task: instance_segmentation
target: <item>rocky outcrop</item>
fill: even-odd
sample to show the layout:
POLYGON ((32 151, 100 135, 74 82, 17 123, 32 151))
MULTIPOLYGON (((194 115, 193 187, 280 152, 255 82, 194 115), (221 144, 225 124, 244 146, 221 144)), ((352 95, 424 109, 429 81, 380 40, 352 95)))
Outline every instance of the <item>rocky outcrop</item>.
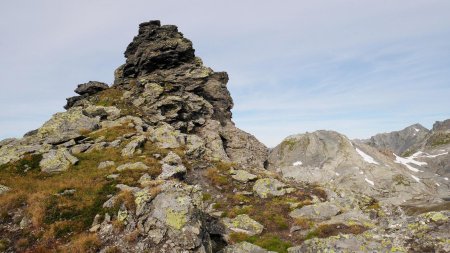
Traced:
POLYGON ((216 135, 217 148, 226 151, 219 154, 212 147, 210 154, 220 155, 219 159, 230 159, 246 167, 256 167, 263 168, 267 153, 267 148, 254 137, 236 128, 231 120, 231 110, 233 103, 226 86, 228 79, 227 74, 223 72, 217 73, 204 66, 199 58, 195 57, 191 42, 180 33, 175 26, 162 26, 156 21, 151 21, 140 25, 139 33, 125 51, 126 63, 117 70, 113 88, 127 91, 126 101, 138 107, 144 120, 151 124, 165 122, 171 125, 174 129, 187 134, 197 133, 208 143, 208 137, 216 135), (214 128, 208 127, 215 124, 214 128))
POLYGON ((387 133, 378 134, 370 138, 366 143, 370 145, 378 148, 379 149, 385 149, 400 155, 408 151, 413 150, 428 136, 429 130, 419 124, 414 124, 402 130, 393 132, 387 133))
POLYGON ((68 150, 64 149, 59 149, 57 150, 51 150, 47 153, 43 155, 43 159, 41 160, 39 165, 40 165, 42 171, 45 172, 49 173, 56 172, 60 172, 68 170, 71 165, 75 165, 78 161, 78 159, 69 153, 68 150))
POLYGON ((426 171, 422 168, 423 164, 414 160, 403 160, 399 157, 383 153, 362 143, 352 142, 346 137, 336 132, 320 130, 316 132, 290 136, 272 150, 269 156, 269 169, 281 173, 283 177, 301 182, 324 184, 343 189, 352 189, 364 194, 375 197, 386 202, 400 204, 413 198, 428 199, 444 197, 450 187, 441 176, 426 171))
POLYGON ((441 121, 437 121, 433 124, 432 131, 436 132, 437 131, 445 131, 450 130, 450 119, 446 119, 448 120, 441 121))

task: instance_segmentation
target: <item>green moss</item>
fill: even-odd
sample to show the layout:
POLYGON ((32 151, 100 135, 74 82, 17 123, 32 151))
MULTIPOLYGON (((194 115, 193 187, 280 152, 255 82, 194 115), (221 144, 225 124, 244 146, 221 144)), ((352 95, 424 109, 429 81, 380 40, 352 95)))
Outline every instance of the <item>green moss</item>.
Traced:
POLYGON ((307 240, 314 238, 319 237, 319 234, 317 230, 311 230, 313 231, 309 231, 305 237, 304 239, 307 240))
POLYGON ((293 245, 289 242, 285 241, 279 237, 275 235, 271 234, 267 234, 260 236, 250 236, 244 233, 231 233, 230 236, 230 240, 235 243, 246 241, 253 244, 257 245, 267 250, 272 251, 283 253, 286 253, 288 248, 292 246, 293 245))
POLYGON ((436 132, 431 135, 427 141, 427 145, 433 147, 449 144, 450 142, 450 133, 446 132, 436 132))
POLYGON ((408 157, 415 153, 415 150, 411 150, 409 149, 405 151, 400 155, 403 157, 408 157))
POLYGON ((203 193, 202 198, 203 201, 207 201, 211 200, 212 196, 211 194, 207 193, 203 193))
POLYGON ((281 144, 281 150, 285 150, 287 147, 289 151, 292 151, 294 148, 297 142, 296 140, 292 139, 288 139, 284 140, 281 144))
POLYGON ((293 245, 289 242, 282 240, 280 237, 272 235, 264 235, 262 236, 254 236, 247 238, 246 242, 247 241, 270 251, 276 251, 274 252, 284 253, 288 252, 287 249, 293 245))
POLYGON ((42 154, 30 154, 25 156, 19 160, 15 162, 4 164, 0 166, 0 170, 8 170, 13 173, 23 175, 27 172, 35 170, 39 170, 40 167, 39 164, 42 159, 42 154))
POLYGON ((0 239, 0 252, 2 252, 6 251, 6 250, 8 247, 8 241, 5 239, 0 239))
POLYGON ((102 136, 106 137, 105 138, 105 141, 111 142, 124 135, 129 133, 133 133, 137 131, 133 128, 135 127, 131 127, 126 123, 122 124, 122 125, 109 128, 101 129, 97 131, 91 133, 87 135, 92 139, 96 139, 102 136))
POLYGON ((393 176, 392 179, 396 185, 401 185, 408 186, 410 185, 410 181, 406 179, 403 175, 399 174, 397 174, 393 176))
POLYGON ((143 114, 139 108, 132 104, 132 102, 122 98, 124 92, 119 89, 114 88, 110 88, 102 91, 96 94, 91 98, 91 102, 98 106, 114 106, 121 110, 121 115, 127 115, 142 116, 143 114))
POLYGON ((443 221, 447 221, 448 219, 448 217, 443 214, 439 212, 429 212, 422 215, 422 216, 428 219, 429 219, 434 222, 443 221))
POLYGON ((393 246, 390 250, 390 252, 408 252, 405 248, 401 247, 397 247, 393 246))

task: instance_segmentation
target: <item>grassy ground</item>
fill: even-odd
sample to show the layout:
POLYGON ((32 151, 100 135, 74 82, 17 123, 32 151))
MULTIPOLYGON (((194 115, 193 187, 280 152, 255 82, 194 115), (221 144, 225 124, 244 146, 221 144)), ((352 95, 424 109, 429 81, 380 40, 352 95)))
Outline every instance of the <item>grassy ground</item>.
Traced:
POLYGON ((326 194, 320 187, 312 185, 304 185, 292 193, 279 197, 271 197, 263 199, 253 196, 247 196, 238 192, 252 192, 253 183, 242 184, 232 179, 229 170, 234 165, 223 163, 217 163, 216 165, 204 171, 204 177, 219 191, 216 193, 222 195, 221 198, 215 198, 212 193, 204 194, 203 198, 205 202, 214 203, 216 209, 223 212, 222 216, 225 217, 233 218, 241 214, 246 214, 263 225, 265 229, 261 235, 251 236, 241 233, 232 233, 230 236, 231 241, 235 243, 245 241, 258 245, 268 250, 279 252, 287 252, 287 248, 300 243, 307 239, 314 237, 326 237, 340 233, 354 233, 356 234, 364 232, 364 227, 356 226, 348 226, 341 224, 314 227, 316 226, 313 221, 306 219, 294 219, 288 215, 293 209, 312 204, 312 196, 314 195, 326 200, 326 194), (290 227, 293 225, 299 226, 303 229, 312 231, 305 237, 294 234, 290 234, 290 227))
MULTIPOLYGON (((29 217, 31 221, 29 228, 22 230, 13 236, 16 251, 24 251, 28 250, 48 252, 69 241, 78 246, 71 248, 71 252, 83 252, 83 245, 97 245, 97 240, 91 235, 83 234, 89 229, 95 215, 107 212, 114 213, 114 210, 106 210, 102 208, 103 203, 113 194, 117 192, 115 185, 121 183, 132 186, 137 184, 138 180, 145 172, 154 177, 160 174, 160 164, 152 155, 156 153, 164 155, 169 150, 161 150, 148 141, 143 148, 142 154, 129 158, 123 158, 120 154, 120 148, 107 148, 103 150, 75 155, 80 161, 67 171, 59 174, 49 174, 40 171, 39 162, 43 157, 39 155, 29 155, 18 161, 0 167, 0 184, 10 186, 12 190, 0 196, 0 224, 6 224, 12 221, 14 213, 23 210, 25 216, 29 217), (135 171, 137 170, 117 172, 115 168, 101 169, 96 168, 101 161, 115 161, 117 165, 129 162, 135 162, 140 161, 149 166, 149 170, 135 171), (117 180, 110 180, 105 177, 113 173, 120 174, 117 180), (74 189, 75 193, 67 194, 60 194, 69 189, 74 189)), ((0 245, 8 243, 3 240, 0 245)), ((122 198, 125 203, 127 198, 122 198)))

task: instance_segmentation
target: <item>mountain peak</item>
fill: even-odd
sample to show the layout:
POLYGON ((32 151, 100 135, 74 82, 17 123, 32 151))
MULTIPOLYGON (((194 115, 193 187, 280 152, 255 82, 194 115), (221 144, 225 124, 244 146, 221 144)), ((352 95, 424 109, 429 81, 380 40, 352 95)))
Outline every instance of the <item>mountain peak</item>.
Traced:
POLYGON ((161 26, 160 21, 155 20, 139 24, 139 33, 128 46, 124 54, 126 58, 126 63, 123 69, 123 73, 124 77, 134 77, 151 72, 156 69, 166 69, 175 67, 183 63, 194 61, 194 51, 191 41, 183 37, 183 34, 179 32, 177 27, 173 25, 165 25, 161 26))

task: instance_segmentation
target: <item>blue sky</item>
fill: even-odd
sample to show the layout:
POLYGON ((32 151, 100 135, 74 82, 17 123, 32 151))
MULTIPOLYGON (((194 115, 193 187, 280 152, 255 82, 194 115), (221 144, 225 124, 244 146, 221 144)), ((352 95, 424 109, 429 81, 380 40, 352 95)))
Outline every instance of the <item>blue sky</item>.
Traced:
POLYGON ((274 146, 288 135, 321 129, 333 129, 353 138, 366 138, 376 133, 397 130, 418 122, 429 128, 434 121, 450 118, 450 0, 385 0, 243 1, 136 1, 92 0, 64 1, 57 0, 25 1, 18 0, 0 2, 0 139, 18 136, 41 125, 54 113, 62 110, 66 97, 74 95, 73 91, 77 84, 93 80, 112 83, 114 70, 124 62, 123 52, 137 31, 138 23, 159 18, 163 24, 175 24, 194 44, 196 54, 202 58, 205 64, 217 71, 227 71, 230 77, 229 88, 234 100, 233 118, 237 126, 253 134, 268 146, 274 146))

